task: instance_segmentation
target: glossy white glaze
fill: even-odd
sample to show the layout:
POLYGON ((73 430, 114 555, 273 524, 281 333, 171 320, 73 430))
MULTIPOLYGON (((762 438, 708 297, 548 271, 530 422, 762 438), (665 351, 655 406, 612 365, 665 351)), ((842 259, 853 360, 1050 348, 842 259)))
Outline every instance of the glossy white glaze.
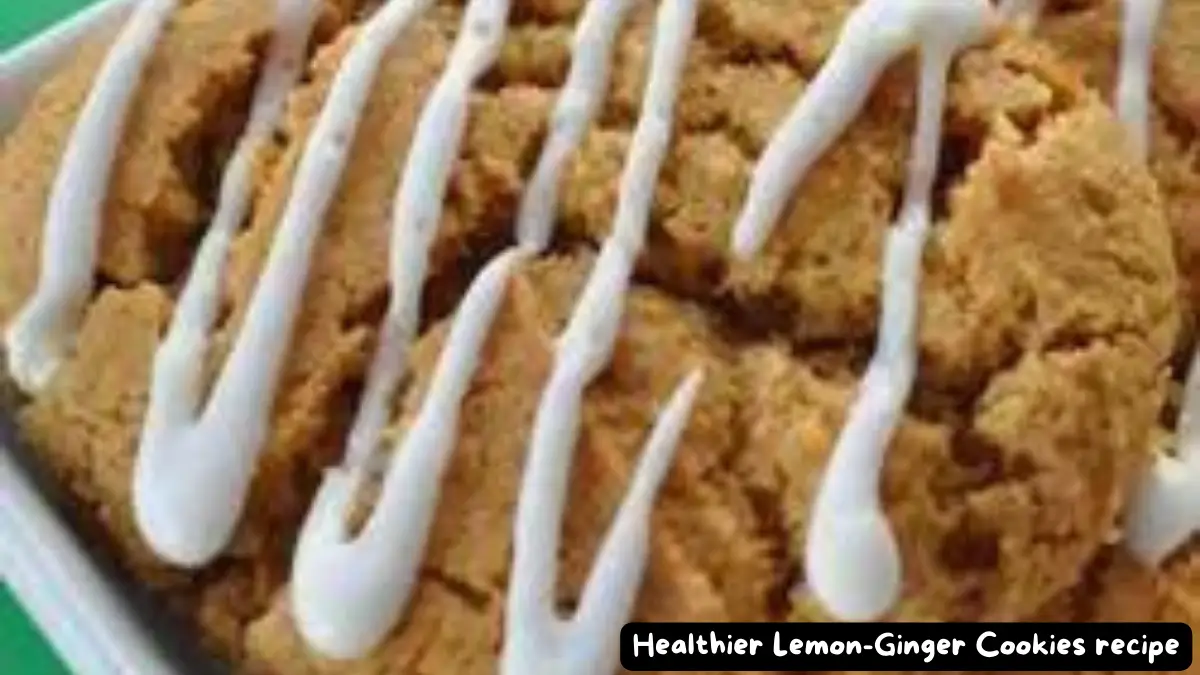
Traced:
POLYGON ((409 600, 441 492, 441 479, 457 440, 458 410, 478 367, 484 344, 515 265, 527 252, 515 248, 493 260, 473 283, 454 319, 450 335, 417 419, 392 455, 377 502, 360 536, 350 536, 347 523, 357 487, 375 462, 374 457, 419 324, 421 300, 430 254, 442 215, 445 195, 464 132, 471 88, 497 58, 506 32, 510 0, 472 0, 467 6, 449 64, 426 101, 413 138, 393 208, 390 271, 390 303, 343 468, 329 470, 303 528, 294 558, 291 591, 293 615, 300 631, 310 645, 328 657, 354 659, 372 650, 400 619, 409 600))
MULTIPOLYGON (((179 565, 200 566, 212 560, 227 545, 239 520, 256 463, 267 436, 273 402, 308 275, 312 252, 338 184, 381 58, 397 34, 432 0, 396 0, 381 10, 362 31, 336 75, 330 93, 305 146, 273 244, 234 345, 204 409, 197 419, 200 361, 213 308, 211 268, 204 269, 184 299, 188 315, 173 328, 172 336, 156 356, 155 377, 135 476, 134 503, 138 524, 145 538, 160 556, 179 565)), ((220 232, 212 239, 213 263, 224 257, 220 232)))
MULTIPOLYGON (((1177 430, 1174 455, 1159 454, 1154 465, 1142 481, 1126 515, 1125 523, 1127 548, 1141 561, 1152 566, 1159 564, 1187 541, 1200 527, 1200 353, 1193 360, 1184 390, 1177 430)), ((1153 51, 1162 8, 1162 0, 1124 0, 1122 42, 1115 99, 1118 113, 1129 130, 1137 151, 1145 158, 1149 153, 1150 99, 1153 51)))
POLYGON ((1119 116, 1129 129, 1138 151, 1144 156, 1148 153, 1149 139, 1149 118, 1153 52, 1163 0, 1123 0, 1122 43, 1115 102, 1119 116))
POLYGON ((686 378, 659 415, 629 489, 602 545, 573 618, 559 617, 554 603, 562 525, 585 388, 608 366, 621 324, 624 302, 648 224, 654 186, 670 143, 674 105, 696 18, 696 0, 662 0, 656 21, 649 79, 619 190, 619 202, 612 232, 604 244, 572 316, 557 345, 554 367, 536 413, 514 525, 514 555, 507 603, 500 671, 506 675, 611 675, 617 667, 619 630, 632 614, 649 551, 650 517, 659 488, 665 479, 703 381, 699 371, 686 378))
POLYGON ((888 233, 884 250, 882 312, 877 346, 825 472, 813 507, 804 555, 807 587, 833 615, 850 620, 871 620, 888 611, 899 592, 902 570, 898 547, 879 500, 879 487, 886 450, 906 405, 916 372, 916 328, 922 252, 930 224, 930 198, 937 169, 947 73, 952 59, 961 50, 982 40, 998 20, 988 0, 866 0, 849 16, 832 54, 771 142, 755 170, 748 198, 734 232, 732 245, 735 256, 750 257, 762 247, 799 182, 816 160, 839 138, 859 112, 883 69, 909 50, 918 49, 921 61, 917 124, 903 202, 898 221, 888 233))
POLYGON ((351 536, 347 519, 367 475, 364 466, 348 466, 329 470, 303 527, 294 561, 291 592, 293 616, 307 643, 328 657, 347 659, 359 657, 374 649, 401 618, 414 586, 436 511, 442 480, 458 437, 459 412, 480 361, 492 322, 500 308, 513 270, 528 253, 515 247, 486 265, 462 301, 420 410, 393 454, 380 496, 370 517, 359 534, 351 536))
POLYGON ((581 141, 586 130, 599 109, 609 82, 611 60, 618 31, 632 4, 632 0, 589 0, 575 32, 571 67, 552 116, 548 136, 523 197, 518 215, 517 238, 520 244, 540 251, 547 246, 552 235, 562 169, 581 141))
MULTIPOLYGON (((421 293, 451 171, 463 135, 471 88, 495 61, 504 38, 510 0, 471 0, 447 68, 423 108, 393 206, 390 269, 391 300, 343 466, 329 470, 301 534, 293 569, 292 608, 301 634, 317 651, 335 658, 358 658, 377 645, 400 620, 412 593, 457 433, 458 416, 510 280, 522 261, 544 249, 552 236, 562 171, 599 109, 609 81, 615 39, 633 0, 590 0, 576 28, 572 64, 516 221, 518 246, 498 256, 478 275, 459 307, 420 410, 386 466, 382 492, 361 533, 351 537, 347 520, 357 492, 378 463, 379 446, 418 325, 421 293)), ((134 509, 141 532, 159 556, 180 565, 199 566, 215 558, 233 535, 265 436, 286 350, 279 348, 294 328, 316 238, 341 177, 372 84, 387 48, 434 0, 391 0, 367 22, 341 65, 306 146, 272 248, 233 349, 201 414, 202 366, 216 317, 228 246, 248 212, 252 154, 279 123, 286 95, 296 83, 319 0, 278 0, 279 23, 244 135, 224 174, 217 209, 154 365, 151 396, 134 478, 134 509)), ((731 241, 735 257, 749 259, 762 249, 803 177, 857 117, 882 71, 910 50, 921 55, 916 127, 902 206, 885 244, 879 341, 818 490, 805 549, 806 587, 837 617, 866 620, 887 612, 898 592, 903 572, 897 546, 879 501, 879 483, 886 450, 906 404, 916 371, 915 338, 922 251, 929 229, 948 67, 957 52, 983 38, 997 17, 988 0, 865 0, 850 15, 829 58, 781 126, 757 166, 731 241)), ((554 368, 537 410, 514 528, 514 555, 501 669, 505 675, 610 675, 617 667, 616 635, 635 605, 649 547, 651 510, 703 384, 699 370, 683 380, 662 410, 572 618, 557 617, 553 602, 562 524, 584 390, 610 361, 636 261, 644 246, 656 182, 670 143, 674 107, 697 16, 696 0, 661 0, 643 106, 621 180, 615 221, 557 349, 554 368)), ((115 151, 142 70, 176 2, 145 0, 111 50, 73 132, 50 198, 38 289, 5 335, 13 377, 29 392, 41 389, 67 353, 91 289, 103 204, 115 151)), ((1176 455, 1160 458, 1128 516, 1129 546, 1143 560, 1156 564, 1200 527, 1200 366, 1194 365, 1187 384, 1176 455)), ((1147 151, 1151 59, 1162 0, 1126 0, 1116 106, 1141 152, 1147 151)), ((1041 0, 1006 0, 998 15, 1031 23, 1041 10, 1041 0)))
POLYGON ((101 226, 113 163, 144 70, 165 27, 176 7, 177 0, 146 0, 138 6, 109 51, 74 126, 51 190, 42 238, 40 272, 35 291, 7 329, 5 337, 9 371, 16 383, 27 392, 36 392, 45 387, 71 349, 93 287, 93 277, 99 253, 101 226))

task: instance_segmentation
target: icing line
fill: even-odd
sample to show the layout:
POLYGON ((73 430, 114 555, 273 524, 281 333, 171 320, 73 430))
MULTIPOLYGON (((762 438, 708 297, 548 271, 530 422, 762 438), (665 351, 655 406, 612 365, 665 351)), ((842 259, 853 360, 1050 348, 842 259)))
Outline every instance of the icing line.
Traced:
POLYGON ((1144 159, 1148 155, 1149 137, 1150 79, 1155 36, 1163 0, 1123 0, 1124 15, 1121 53, 1117 89, 1115 97, 1118 115, 1130 130, 1137 150, 1144 159))
POLYGON ((204 336, 187 322, 178 326, 178 340, 156 356, 153 400, 160 403, 149 410, 135 474, 134 508, 142 534, 161 557, 183 566, 200 566, 212 560, 229 543, 242 511, 257 459, 266 439, 270 414, 286 353, 279 343, 291 335, 299 309, 313 251, 326 212, 332 200, 380 60, 395 36, 430 0, 396 0, 383 8, 364 28, 335 77, 328 100, 313 129, 294 177, 291 193, 238 337, 202 414, 192 421, 197 400, 195 370, 200 365, 188 359, 203 347, 204 336))
MULTIPOLYGON (((1185 385, 1178 424, 1175 456, 1158 454, 1155 463, 1139 485, 1126 515, 1126 547, 1143 563, 1155 567, 1186 542, 1200 527, 1200 353, 1193 360, 1185 385)), ((1136 150, 1144 160, 1149 158, 1150 82, 1155 33, 1159 24, 1162 0, 1123 0, 1124 16, 1118 82, 1115 97, 1118 114, 1132 136, 1136 150)))
POLYGON ((42 238, 40 275, 33 295, 17 315, 5 334, 10 374, 25 392, 37 392, 44 388, 68 354, 93 288, 93 275, 99 253, 101 224, 111 169, 143 71, 177 4, 176 0, 146 0, 139 4, 109 51, 74 126, 51 190, 42 238))
POLYGON ((430 529, 434 521, 441 483, 457 440, 459 410, 477 368, 491 324, 499 310, 513 270, 528 253, 515 248, 493 259, 476 278, 459 309, 419 413, 395 450, 379 501, 361 533, 352 538, 346 519, 365 477, 362 467, 333 468, 327 473, 302 531, 294 561, 291 593, 293 617, 306 642, 326 656, 345 659, 361 657, 374 648, 400 619, 414 587, 430 529))
POLYGON ((548 245, 552 232, 560 178, 564 165, 581 141, 588 126, 599 110, 610 76, 610 64, 619 27, 627 16, 632 0, 589 0, 577 27, 573 42, 571 67, 551 118, 550 131, 534 171, 530 178, 518 212, 517 238, 519 243, 539 251, 548 245))
MULTIPOLYGON (((550 242, 561 172, 597 113, 607 86, 616 36, 631 0, 590 0, 576 28, 570 71, 553 113, 550 131, 522 201, 516 227, 519 246, 497 257, 479 274, 461 303, 422 408, 387 469, 381 498, 361 535, 349 542, 345 512, 371 465, 417 328, 421 292, 451 169, 463 131, 470 88, 498 56, 507 19, 509 0, 471 0, 446 71, 425 105, 393 207, 391 302, 343 468, 331 469, 309 513, 295 562, 292 592, 300 633, 321 652, 346 658, 365 654, 399 620, 416 576, 448 461, 457 437, 457 417, 514 268, 550 242)), ((134 478, 135 511, 141 532, 159 555, 180 565, 201 565, 217 555, 233 533, 266 432, 284 352, 276 343, 293 328, 316 237, 339 180, 372 82, 388 45, 433 0, 391 0, 368 22, 341 66, 303 155, 276 239, 237 341, 199 421, 201 366, 216 316, 221 278, 232 236, 247 214, 251 163, 256 145, 274 129, 299 74, 317 0, 279 0, 277 34, 256 92, 248 126, 222 179, 218 207, 155 363, 150 401, 134 478)), ((954 54, 983 37, 993 18, 986 0, 865 0, 849 16, 832 53, 760 158, 731 242, 735 257, 750 258, 762 248, 802 178, 860 112, 881 72, 903 53, 919 46, 922 57, 917 123, 901 215, 886 237, 879 341, 814 503, 806 552, 810 589, 835 615, 872 619, 888 609, 900 586, 900 555, 879 503, 878 486, 886 448, 910 393, 916 368, 915 337, 921 254, 930 224, 929 197, 936 168, 947 71, 954 54)), ((583 391, 610 359, 635 261, 643 246, 658 173, 669 146, 674 104, 696 17, 695 0, 664 0, 658 14, 650 78, 621 184, 615 221, 565 333, 537 413, 515 526, 514 564, 501 671, 607 673, 615 669, 615 632, 632 611, 649 547, 649 514, 703 381, 698 371, 683 380, 657 419, 630 487, 598 557, 576 617, 562 621, 552 611, 557 547, 583 391)), ((177 2, 149 0, 139 6, 110 52, 76 124, 49 199, 38 288, 5 334, 13 376, 27 392, 42 389, 68 350, 90 294, 107 183, 137 82, 177 2)), ((1176 456, 1163 456, 1146 478, 1128 516, 1128 545, 1139 558, 1156 564, 1200 525, 1200 366, 1194 363, 1186 385, 1176 456)), ((1116 107, 1143 157, 1147 154, 1151 60, 1162 0, 1126 0, 1116 107)), ((1005 0, 998 13, 1015 20, 1036 20, 1042 0, 1005 0)))
POLYGON ((930 197, 937 168, 946 78, 955 53, 981 40, 997 21, 989 1, 943 2, 936 0, 866 0, 847 18, 835 49, 770 143, 754 172, 748 198, 733 234, 732 246, 735 257, 751 257, 762 247, 803 175, 843 133, 860 111, 883 70, 901 55, 917 46, 922 57, 917 125, 900 219, 888 232, 884 250, 883 297, 878 344, 825 471, 813 508, 805 550, 807 584, 817 598, 838 618, 863 621, 879 617, 892 605, 900 589, 901 563, 897 545, 880 503, 878 492, 885 452, 906 405, 916 371, 915 340, 921 257, 930 221, 930 197))
POLYGON ((513 558, 500 669, 506 675, 568 672, 579 675, 609 675, 617 668, 617 634, 632 612, 649 553, 650 517, 658 489, 665 478, 704 378, 698 370, 683 380, 656 421, 631 484, 597 556, 574 617, 565 620, 557 616, 554 601, 561 530, 575 443, 578 435, 584 389, 609 363, 622 318, 624 300, 649 219, 649 200, 668 147, 675 99, 697 13, 695 0, 664 0, 658 11, 648 85, 621 184, 614 230, 605 242, 570 321, 558 343, 554 367, 536 413, 514 524, 513 558))
MULTIPOLYGON (((1173 456, 1160 454, 1137 488, 1125 518, 1125 544, 1133 555, 1147 565, 1156 566, 1188 540, 1200 526, 1200 412, 1200 352, 1194 357, 1185 386, 1177 432, 1177 454, 1173 456)), ((1122 0, 1122 40, 1115 97, 1118 116, 1129 131, 1136 151, 1143 160, 1148 159, 1150 139, 1150 96, 1154 39, 1161 16, 1162 0, 1122 0)), ((1009 16, 1035 20, 1042 10, 1042 0, 1007 0, 1001 8, 1009 16)))
POLYGON ((393 454, 379 499, 361 535, 350 538, 346 524, 353 494, 371 465, 418 326, 422 290, 450 175, 464 132, 470 92, 475 81, 496 61, 505 33, 510 0, 472 0, 467 7, 449 65, 424 106, 393 207, 390 278, 391 298, 363 402, 351 436, 344 468, 329 471, 304 526, 293 564, 291 597, 296 624, 310 645, 327 656, 349 659, 364 655, 385 637, 407 606, 440 494, 441 479, 457 437, 457 412, 477 368, 482 349, 515 263, 527 253, 516 248, 492 261, 472 284, 452 324, 451 334, 416 422, 393 454))

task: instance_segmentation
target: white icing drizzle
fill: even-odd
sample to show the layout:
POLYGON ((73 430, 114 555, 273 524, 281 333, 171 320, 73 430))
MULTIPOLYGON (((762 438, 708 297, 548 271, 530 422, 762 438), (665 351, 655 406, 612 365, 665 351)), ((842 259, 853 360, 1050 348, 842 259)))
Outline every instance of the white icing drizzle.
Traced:
POLYGON ((612 54, 619 28, 631 6, 631 0, 590 0, 576 29, 571 69, 558 99, 550 124, 550 132, 524 195, 518 215, 517 236, 519 243, 541 251, 548 245, 552 232, 561 172, 567 160, 582 140, 585 131, 597 112, 609 81, 612 54))
POLYGON ((1126 545, 1135 556, 1147 565, 1156 566, 1191 538, 1200 527, 1200 353, 1193 359, 1183 394, 1183 402, 1177 426, 1176 451, 1174 456, 1159 454, 1154 465, 1145 477, 1126 517, 1126 545))
POLYGON ((621 181, 619 203, 612 234, 605 242, 570 321, 558 343, 554 367, 537 410, 514 524, 514 550, 500 670, 506 675, 610 675, 617 667, 619 630, 632 613, 647 560, 652 509, 703 381, 699 370, 686 377, 659 415, 627 494, 604 540, 574 617, 563 620, 554 609, 558 554, 574 446, 578 436, 584 390, 609 363, 621 323, 625 296, 645 236, 656 179, 669 146, 675 99, 696 20, 696 0, 664 0, 658 11, 650 73, 642 109, 621 181))
MULTIPOLYGON (((398 192, 392 206, 392 239, 390 247, 390 280, 391 296, 363 397, 350 435, 345 464, 367 470, 378 457, 379 439, 388 420, 392 400, 406 368, 408 350, 418 330, 421 297, 429 255, 441 217, 445 192, 466 121, 467 101, 472 83, 496 60, 504 35, 510 2, 472 0, 462 21, 463 35, 457 40, 448 67, 427 100, 409 151, 398 192)), ((430 0, 421 0, 428 7, 430 0)))
POLYGON ((1144 157, 1148 154, 1149 134, 1150 85, 1153 53, 1162 0, 1123 0, 1123 35, 1116 96, 1116 108, 1121 119, 1129 129, 1139 153, 1144 157))
POLYGON ((91 293, 100 240, 101 225, 111 169, 141 77, 164 28, 176 8, 177 0, 146 0, 140 3, 110 50, 74 126, 50 194, 42 241, 40 274, 35 292, 8 328, 5 338, 10 373, 18 386, 30 393, 44 388, 70 350, 91 293))
MULTIPOLYGON (((1126 516, 1126 545, 1133 555, 1147 565, 1156 566, 1186 542, 1200 527, 1200 351, 1193 359, 1185 387, 1177 429, 1176 452, 1174 456, 1159 454, 1154 465, 1139 485, 1126 516)), ((1152 58, 1163 0, 1123 0, 1122 41, 1115 98, 1118 115, 1128 130, 1140 157, 1147 160, 1149 152, 1149 125, 1152 58)), ((1008 0, 1003 8, 1013 16, 1024 13, 1038 15, 1042 3, 1038 0, 1008 0)))
POLYGON ((391 299, 362 405, 352 433, 344 467, 329 470, 303 528, 293 564, 291 598, 296 626, 309 644, 328 657, 354 659, 372 650, 400 619, 410 599, 440 495, 441 479, 456 441, 459 408, 477 369, 482 349, 516 263, 529 253, 517 247, 494 259, 474 281, 456 315, 448 342, 415 423, 393 454, 378 501, 360 536, 351 536, 347 523, 356 493, 371 466, 418 327, 422 289, 452 167, 464 132, 470 92, 474 82, 495 62, 504 39, 510 0, 472 0, 466 9, 461 31, 446 69, 423 108, 393 209, 393 237, 391 245, 391 299))
POLYGON ((912 45, 911 26, 889 26, 886 22, 912 3, 899 1, 894 8, 889 3, 867 0, 850 14, 831 53, 796 105, 791 111, 755 166, 747 197, 732 234, 732 254, 739 259, 748 260, 756 256, 769 238, 799 183, 820 157, 827 152, 865 105, 872 87, 887 66, 912 45))
MULTIPOLYGON (((1144 478, 1126 516, 1126 545, 1137 558, 1147 565, 1156 566, 1189 540, 1200 528, 1200 351, 1193 358, 1185 385, 1177 430, 1175 455, 1158 454, 1154 465, 1144 478)), ((1162 0, 1124 0, 1123 41, 1116 98, 1119 115, 1128 128, 1142 157, 1148 156, 1151 64, 1155 36, 1162 4, 1162 0)))
POLYGON ((482 271, 462 301, 420 411, 394 453, 381 496, 361 533, 352 538, 346 519, 365 477, 361 466, 329 470, 304 526, 294 562, 292 581, 292 609, 295 622, 307 642, 326 656, 345 659, 361 657, 375 647, 400 619, 416 581, 429 531, 434 519, 441 482, 457 439, 459 410, 477 368, 492 323, 502 303, 513 270, 528 253, 516 247, 493 259, 482 271))
POLYGON ((900 589, 901 563, 895 539, 881 507, 878 492, 887 447, 905 407, 916 374, 916 330, 921 258, 930 223, 930 199, 938 161, 946 80, 950 62, 959 51, 981 40, 996 20, 988 0, 867 0, 849 16, 834 51, 769 146, 755 171, 749 199, 733 235, 734 254, 748 258, 762 246, 797 184, 809 168, 844 131, 863 104, 885 66, 915 46, 920 49, 921 61, 917 124, 904 197, 898 221, 888 232, 884 251, 882 312, 877 347, 829 462, 812 511, 805 553, 807 583, 812 592, 836 617, 867 621, 884 613, 894 601, 900 589))
MULTIPOLYGON (((214 267, 201 267, 184 299, 186 315, 173 326, 172 336, 156 356, 155 377, 135 475, 134 490, 135 515, 143 536, 160 556, 179 565, 199 566, 208 562, 227 545, 242 511, 255 464, 265 442, 272 405, 287 349, 281 348, 292 334, 317 237, 336 189, 382 56, 396 35, 431 0, 397 0, 386 6, 365 26, 336 75, 327 102, 317 119, 294 177, 291 194, 235 344, 202 414, 196 419, 199 396, 198 358, 205 344, 204 333, 211 323, 214 267)), ((219 264, 224 244, 219 233, 214 236, 210 261, 219 264)))
POLYGON ((919 43, 955 42, 955 34, 940 34, 927 17, 948 13, 977 11, 978 0, 968 0, 964 9, 956 9, 950 0, 866 0, 850 14, 830 55, 765 151, 755 168, 746 202, 733 230, 732 251, 735 257, 746 261, 757 255, 771 234, 798 185, 817 160, 828 151, 862 109, 882 72, 901 55, 919 43))
MULTIPOLYGON (((1200 351, 1193 359, 1185 385, 1177 430, 1175 456, 1160 454, 1139 488, 1126 517, 1126 545, 1135 556, 1147 565, 1156 566, 1190 539, 1200 527, 1200 351)), ((1149 97, 1154 39, 1161 12, 1162 0, 1124 0, 1123 40, 1116 97, 1118 112, 1133 136, 1139 152, 1146 158, 1149 152, 1149 97)))
MULTIPOLYGON (((457 436, 457 414, 479 361, 481 351, 516 261, 545 248, 551 235, 560 172, 597 111, 609 77, 609 65, 617 31, 630 5, 628 0, 594 0, 586 8, 576 32, 572 65, 554 112, 550 134, 522 202, 517 228, 518 247, 499 256, 472 283, 451 327, 451 336, 417 420, 395 453, 376 512, 361 536, 351 543, 345 522, 351 499, 372 467, 372 460, 405 360, 405 350, 415 334, 425 258, 413 259, 412 252, 429 248, 431 238, 414 247, 401 229, 393 243, 393 306, 369 380, 368 393, 352 434, 345 468, 331 472, 306 525, 295 562, 292 591, 294 612, 300 629, 310 644, 331 657, 354 658, 374 647, 400 618, 410 596, 435 512, 443 473, 457 436)), ((395 208, 397 223, 411 210, 427 213, 425 221, 437 222, 442 195, 430 193, 425 184, 412 181, 395 208)), ((444 135, 439 127, 453 120, 432 118, 423 139, 436 144, 444 135)), ((410 160, 414 178, 430 173, 422 159, 410 160)), ((412 158, 428 157, 432 147, 417 141, 412 158)), ((442 181, 452 155, 442 155, 445 164, 432 172, 442 181)), ((443 110, 439 92, 435 93, 427 109, 443 110)), ((453 75, 454 62, 445 83, 470 81, 453 75)), ((474 11, 495 11, 500 5, 479 5, 474 11)), ((466 25, 478 25, 478 18, 467 17, 466 25)), ((431 226, 419 230, 431 236, 431 226)), ((495 33, 496 47, 503 34, 495 33)))
MULTIPOLYGON (((1115 97, 1115 106, 1119 116, 1130 132, 1140 155, 1145 157, 1148 149, 1151 68, 1156 35, 1163 0, 1122 0, 1123 12, 1121 51, 1115 97)), ((1006 18, 1025 23, 1032 23, 1042 14, 1045 0, 1004 0, 999 9, 1006 18)))
MULTIPOLYGON (((550 243, 562 170, 598 111, 607 86, 616 37, 632 0, 590 0, 576 28, 571 68, 516 221, 518 245, 493 259, 475 279, 459 307, 421 408, 386 468, 381 495, 361 533, 351 536, 347 517, 374 463, 419 322, 421 294, 454 159, 462 142, 471 87, 498 58, 512 0, 470 0, 447 68, 425 103, 393 205, 390 256, 390 302, 343 466, 329 470, 302 529, 293 568, 291 601, 298 630, 314 649, 333 658, 357 658, 372 650, 401 619, 413 591, 457 433, 460 411, 515 268, 550 243)), ((374 79, 388 47, 434 0, 391 0, 368 21, 340 67, 305 148, 276 237, 236 342, 202 413, 202 371, 230 243, 248 213, 253 152, 279 124, 287 94, 296 85, 319 0, 278 0, 278 25, 245 132, 223 177, 217 209, 156 360, 134 479, 134 514, 144 538, 161 557, 182 566, 201 566, 220 553, 233 535, 266 434, 286 351, 278 345, 292 335, 320 226, 335 194, 374 79)), ((861 111, 876 81, 890 64, 914 47, 922 55, 916 127, 902 207, 885 243, 879 340, 813 504, 805 553, 807 587, 837 617, 867 621, 887 611, 900 590, 901 560, 878 490, 885 454, 914 382, 921 255, 929 230, 948 69, 956 53, 982 39, 995 18, 989 0, 865 0, 848 18, 835 48, 760 159, 732 238, 733 255, 746 260, 760 252, 800 181, 861 111)), ((703 383, 701 370, 682 380, 660 413, 585 587, 575 617, 561 618, 555 611, 558 551, 584 391, 611 361, 636 260, 644 245, 656 181, 669 148, 675 102, 697 16, 696 0, 663 0, 658 11, 649 79, 621 184, 615 221, 557 349, 554 367, 537 410, 514 526, 514 554, 501 665, 503 675, 610 675, 617 667, 619 629, 632 614, 648 557, 652 510, 703 383)), ((69 350, 92 288, 103 206, 115 154, 143 70, 178 0, 144 0, 111 50, 71 134, 48 206, 38 287, 5 335, 12 377, 28 392, 43 388, 69 350)), ((1200 527, 1200 352, 1186 384, 1176 455, 1158 459, 1129 515, 1128 545, 1139 558, 1156 564, 1200 527)), ((1162 0, 1126 0, 1117 108, 1144 156, 1148 145, 1150 63, 1162 0)), ((1019 20, 1037 18, 1043 0, 1002 0, 999 14, 1019 20)))

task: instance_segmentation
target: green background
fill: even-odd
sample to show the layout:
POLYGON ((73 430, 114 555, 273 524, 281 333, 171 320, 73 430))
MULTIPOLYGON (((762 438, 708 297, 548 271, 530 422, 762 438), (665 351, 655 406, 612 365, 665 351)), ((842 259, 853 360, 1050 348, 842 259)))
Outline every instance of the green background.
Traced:
MULTIPOLYGON (((0 582, 0 675, 65 675, 69 672, 26 616, 7 588, 0 582)), ((30 35, 88 4, 92 0, 0 0, 0 51, 6 50, 30 35)))
POLYGON ((7 588, 0 584, 0 673, 7 675, 62 675, 69 672, 61 662, 25 615, 7 588))
POLYGON ((92 0, 3 0, 0 4, 0 50, 6 49, 31 34, 86 5, 92 0))

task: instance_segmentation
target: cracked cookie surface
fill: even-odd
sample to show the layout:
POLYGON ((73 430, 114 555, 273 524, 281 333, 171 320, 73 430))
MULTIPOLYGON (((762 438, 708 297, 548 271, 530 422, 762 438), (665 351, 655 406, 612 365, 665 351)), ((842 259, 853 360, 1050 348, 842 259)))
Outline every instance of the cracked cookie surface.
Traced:
MULTIPOLYGON (((1172 237, 1190 210, 1187 153, 1156 150, 1153 173, 1140 168, 1103 95, 1102 56, 1060 44, 1053 15, 1039 38, 1010 33, 959 58, 952 77, 935 230, 926 257, 921 299, 919 383, 909 414, 890 450, 882 494, 905 556, 906 586, 894 618, 946 620, 1027 619, 1089 584, 1089 572, 1112 541, 1133 480, 1147 465, 1180 324, 1172 237)), ((776 126, 820 66, 853 2, 846 0, 705 0, 683 79, 671 152, 658 183, 649 238, 613 363, 587 394, 564 535, 560 603, 571 607, 659 404, 690 366, 705 364, 709 376, 655 513, 655 538, 637 618, 648 620, 782 620, 820 617, 804 590, 799 554, 811 501, 876 331, 881 247, 903 183, 913 105, 913 75, 907 62, 888 71, 859 119, 799 187, 771 243, 756 262, 731 265, 725 249, 753 166, 776 126)), ((495 670, 511 545, 511 522, 534 408, 551 365, 552 347, 611 222, 649 55, 651 3, 638 6, 620 34, 607 101, 564 178, 554 255, 527 266, 513 282, 462 414, 462 429, 408 619, 371 658, 342 663, 320 660, 297 637, 287 605, 288 554, 323 468, 338 461, 386 301, 390 205, 418 116, 458 33, 462 2, 444 2, 417 21, 389 50, 369 99, 344 178, 322 230, 267 443, 235 545, 214 567, 194 575, 165 571, 138 543, 129 513, 129 481, 154 346, 172 311, 173 285, 206 208, 205 190, 171 158, 160 190, 179 211, 105 223, 106 236, 134 243, 105 245, 100 275, 118 280, 91 304, 75 358, 22 415, 28 438, 85 510, 93 512, 125 562, 195 616, 219 651, 250 673, 483 673, 495 670)), ((431 261, 422 334, 413 354, 413 381, 396 406, 397 434, 416 411, 445 337, 446 322, 474 271, 512 239, 512 220, 567 69, 571 34, 582 0, 520 0, 497 65, 472 94, 466 138, 455 166, 431 261)), ((304 141, 356 30, 350 27, 314 58, 307 81, 292 95, 285 131, 259 155, 254 213, 235 243, 224 292, 225 314, 210 361, 217 368, 237 331, 270 245, 304 141)), ((47 184, 71 114, 86 90, 87 53, 50 85, 5 152, 31 150, 47 184)), ((258 18, 210 39, 228 47, 230 60, 178 67, 224 83, 230 93, 211 100, 244 99, 267 27, 263 4, 199 0, 180 16, 243 12, 258 18)), ((1 229, 22 242, 24 257, 1 255, 0 318, 29 290, 46 184, 21 193, 29 227, 1 229)), ((177 147, 177 136, 230 139, 222 114, 217 110, 165 131, 159 147, 177 147)), ((1186 82, 1168 77, 1158 96, 1169 110, 1187 110, 1186 82)), ((1138 579, 1200 592, 1200 580, 1171 570, 1138 579)), ((1167 41, 1166 68, 1187 68, 1186 36, 1167 41)), ((194 100, 195 91, 175 82, 158 94, 194 100)), ((1162 121, 1156 143, 1187 144, 1162 121)))
MULTIPOLYGON (((239 562, 225 562, 192 578, 158 562, 136 535, 130 501, 133 455, 145 408, 152 355, 173 310, 174 285, 182 279, 198 236, 211 216, 219 175, 245 122, 251 91, 275 22, 274 3, 233 0, 194 0, 182 3, 147 64, 115 162, 102 219, 97 290, 86 315, 75 354, 52 385, 20 413, 22 425, 38 456, 77 505, 85 527, 140 577, 170 590, 169 603, 199 613, 206 637, 221 653, 235 653, 242 622, 255 612, 282 577, 280 544, 256 549, 239 562)), ((0 144, 0 192, 5 198, 4 226, 0 228, 0 321, 7 325, 37 283, 41 227, 60 156, 112 38, 84 45, 38 92, 20 123, 0 144)), ((330 39, 351 17, 349 0, 329 0, 321 4, 314 35, 317 41, 330 39)), ((292 481, 267 471, 266 484, 292 481)))
MULTIPOLYGON (((1154 52, 1151 133, 1151 165, 1166 203, 1168 217, 1175 235, 1178 260, 1183 273, 1184 293, 1193 308, 1200 307, 1200 229, 1196 224, 1200 215, 1200 82, 1194 74, 1200 72, 1200 3, 1195 0, 1167 0, 1162 7, 1162 15, 1154 52)), ((1071 67, 1077 69, 1090 85, 1110 99, 1115 86, 1121 35, 1119 0, 1087 0, 1083 2, 1050 2, 1047 14, 1038 25, 1037 31, 1071 67)))

